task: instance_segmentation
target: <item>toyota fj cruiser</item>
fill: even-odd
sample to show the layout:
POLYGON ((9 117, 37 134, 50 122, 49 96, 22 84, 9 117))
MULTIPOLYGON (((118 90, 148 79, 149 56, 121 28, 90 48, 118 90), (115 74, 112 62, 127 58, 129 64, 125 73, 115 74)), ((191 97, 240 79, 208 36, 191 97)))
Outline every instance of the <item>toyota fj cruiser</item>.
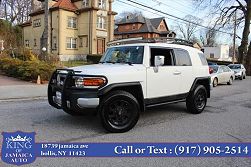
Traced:
POLYGON ((135 39, 121 40, 110 42, 108 47, 99 64, 82 66, 66 69, 59 69, 54 72, 48 86, 48 100, 50 105, 58 109, 62 109, 67 113, 71 115, 79 115, 87 110, 94 109, 98 112, 102 123, 105 129, 111 132, 125 132, 133 128, 136 124, 141 113, 148 107, 162 105, 170 103, 185 102, 188 111, 194 114, 198 114, 202 112, 206 106, 207 100, 210 96, 210 91, 211 87, 210 83, 209 68, 206 60, 202 52, 190 46, 185 46, 184 41, 178 40, 171 40, 167 38, 159 38, 157 39, 135 39))

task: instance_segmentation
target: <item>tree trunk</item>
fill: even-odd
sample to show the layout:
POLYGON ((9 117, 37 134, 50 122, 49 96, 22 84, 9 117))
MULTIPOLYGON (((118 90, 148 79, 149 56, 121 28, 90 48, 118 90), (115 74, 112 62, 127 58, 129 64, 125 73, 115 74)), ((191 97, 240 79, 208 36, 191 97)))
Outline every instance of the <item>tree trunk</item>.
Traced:
POLYGON ((246 69, 247 71, 246 72, 248 76, 251 76, 251 40, 248 48, 248 49, 246 61, 246 69))
POLYGON ((239 53, 239 57, 238 59, 239 63, 244 64, 246 58, 245 57, 247 53, 248 41, 248 37, 250 32, 249 28, 250 29, 251 12, 251 1, 250 0, 246 1, 247 3, 247 11, 245 15, 245 22, 244 29, 243 31, 241 44, 238 49, 239 53))

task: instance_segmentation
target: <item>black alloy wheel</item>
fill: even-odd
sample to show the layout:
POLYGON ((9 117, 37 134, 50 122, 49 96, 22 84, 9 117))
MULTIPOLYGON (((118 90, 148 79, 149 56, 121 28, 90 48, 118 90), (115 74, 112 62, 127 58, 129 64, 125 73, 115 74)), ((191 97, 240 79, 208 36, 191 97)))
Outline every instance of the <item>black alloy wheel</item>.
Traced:
POLYGON ((132 109, 129 102, 125 100, 121 99, 119 101, 119 99, 115 101, 113 101, 111 102, 108 107, 108 111, 105 116, 108 121, 111 125, 122 127, 123 126, 128 126, 126 125, 130 124, 132 115, 132 109))
POLYGON ((206 103, 206 98, 207 98, 205 93, 204 90, 200 89, 200 91, 199 89, 195 96, 195 104, 197 109, 200 110, 201 110, 205 107, 206 103))
POLYGON ((118 90, 120 91, 116 91, 112 92, 105 97, 104 98, 101 103, 100 108, 100 115, 101 121, 103 125, 106 130, 111 132, 120 133, 128 131, 133 128, 136 124, 139 118, 139 113, 140 111, 138 102, 136 98, 131 94, 127 92, 118 90))
POLYGON ((194 90, 190 92, 186 100, 186 104, 187 108, 188 111, 194 114, 199 114, 203 111, 206 106, 207 102, 207 92, 206 88, 202 85, 197 85, 194 90))

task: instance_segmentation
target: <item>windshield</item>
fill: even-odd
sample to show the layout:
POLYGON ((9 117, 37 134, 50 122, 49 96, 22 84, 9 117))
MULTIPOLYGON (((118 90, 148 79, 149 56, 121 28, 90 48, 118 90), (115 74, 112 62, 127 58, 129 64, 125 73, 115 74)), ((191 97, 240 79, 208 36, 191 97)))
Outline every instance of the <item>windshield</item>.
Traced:
POLYGON ((114 47, 108 48, 105 54, 101 59, 100 63, 123 63, 138 64, 142 64, 143 62, 144 47, 142 46, 124 46, 120 47, 114 47))
POLYGON ((241 65, 229 65, 228 67, 231 69, 241 69, 241 65))
POLYGON ((217 72, 219 68, 219 66, 209 66, 213 69, 213 73, 217 73, 217 72))

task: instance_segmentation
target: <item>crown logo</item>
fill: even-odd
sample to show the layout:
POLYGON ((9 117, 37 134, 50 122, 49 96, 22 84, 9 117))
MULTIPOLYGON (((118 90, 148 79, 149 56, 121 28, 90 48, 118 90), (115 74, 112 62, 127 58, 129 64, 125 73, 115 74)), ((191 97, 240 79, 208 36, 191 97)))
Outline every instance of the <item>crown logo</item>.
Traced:
POLYGON ((18 134, 16 138, 15 139, 12 135, 11 138, 6 138, 7 141, 18 142, 27 142, 25 141, 29 142, 33 139, 29 137, 28 139, 27 136, 23 137, 22 137, 19 135, 18 134))

